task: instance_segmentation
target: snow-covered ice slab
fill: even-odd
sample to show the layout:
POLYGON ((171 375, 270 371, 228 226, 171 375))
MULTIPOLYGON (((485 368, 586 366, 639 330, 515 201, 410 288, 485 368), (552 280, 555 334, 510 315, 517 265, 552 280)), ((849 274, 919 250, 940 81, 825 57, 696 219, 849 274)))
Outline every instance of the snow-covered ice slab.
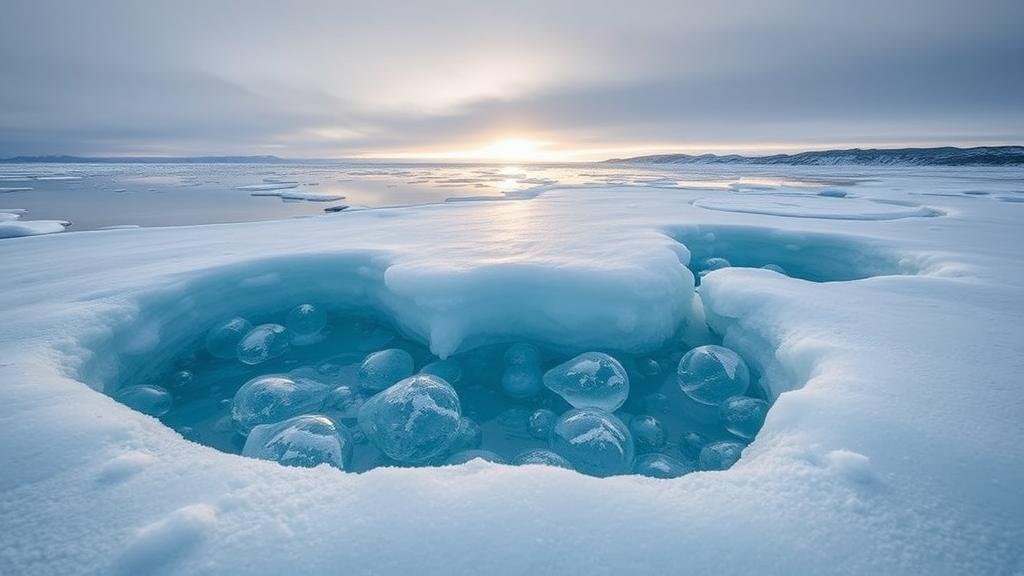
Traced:
POLYGON ((888 220, 918 216, 923 217, 940 215, 935 209, 912 202, 874 199, 836 197, 834 190, 830 196, 801 196, 788 194, 776 197, 764 195, 732 196, 716 196, 697 199, 693 204, 698 207, 710 210, 803 218, 861 220, 888 220))
MULTIPOLYGON (((0 455, 0 573, 280 573, 286 571, 369 573, 720 573, 1004 574, 1021 570, 1024 458, 1020 437, 1024 263, 1019 252, 1024 206, 968 196, 927 198, 936 215, 906 214, 894 220, 833 219, 705 209, 691 204, 709 191, 630 187, 549 190, 531 200, 445 204, 274 222, 67 234, 0 243, 0 455), (759 435, 732 469, 661 480, 632 477, 592 478, 554 467, 511 467, 477 461, 446 468, 383 468, 352 475, 327 467, 300 469, 226 454, 187 441, 156 420, 123 406, 96 389, 118 385, 143 363, 165 361, 201 327, 242 310, 267 309, 299 297, 376 310, 441 357, 488 342, 530 340, 561 348, 642 351, 660 345, 681 323, 698 333, 707 323, 763 374, 774 404, 759 435), (691 255, 731 255, 735 265, 706 274, 695 298, 691 255), (790 275, 753 268, 776 263, 790 275), (843 267, 844 255, 863 258, 843 267)), ((1022 170, 916 170, 886 170, 874 181, 850 186, 857 198, 815 198, 847 216, 871 214, 866 199, 891 215, 918 204, 911 192, 937 189, 981 190, 1024 178, 1022 170)), ((844 177, 831 169, 792 169, 805 175, 844 177)))

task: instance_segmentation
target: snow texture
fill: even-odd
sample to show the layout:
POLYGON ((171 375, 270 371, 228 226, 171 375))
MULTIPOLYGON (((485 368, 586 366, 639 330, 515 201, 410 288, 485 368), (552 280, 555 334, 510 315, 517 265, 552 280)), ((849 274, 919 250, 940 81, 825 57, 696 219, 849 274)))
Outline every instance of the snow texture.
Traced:
POLYGON ((1021 197, 1023 172, 1012 168, 901 169, 775 168, 791 178, 842 179, 847 198, 819 196, 812 185, 803 200, 761 189, 758 197, 704 187, 602 186, 550 189, 531 199, 370 210, 290 221, 60 234, 0 243, 0 574, 277 574, 291 572, 364 574, 679 573, 776 574, 1009 574, 1022 572, 1024 453, 1020 439, 1024 265, 1020 252, 1024 206, 1003 199, 1021 197), (627 476, 599 479, 551 466, 510 467, 476 459, 460 466, 377 469, 357 475, 326 466, 308 469, 230 455, 185 440, 162 424, 101 394, 147 367, 167 363, 181 344, 206 338, 201 328, 225 318, 305 300, 378 311, 442 357, 488 342, 534 341, 569 351, 653 349, 684 325, 688 342, 698 343, 708 324, 762 376, 772 407, 760 433, 735 466, 725 472, 696 472, 672 480, 627 476), (715 256, 733 264, 703 276, 698 293, 687 262, 715 256), (760 269, 773 263, 790 275, 760 269))

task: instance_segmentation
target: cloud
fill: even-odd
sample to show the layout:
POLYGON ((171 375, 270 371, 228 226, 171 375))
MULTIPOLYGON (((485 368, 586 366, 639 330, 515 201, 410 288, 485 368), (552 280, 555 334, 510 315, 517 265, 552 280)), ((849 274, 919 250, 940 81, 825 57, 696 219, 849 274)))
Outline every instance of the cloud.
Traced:
POLYGON ((646 143, 747 146, 768 143, 1022 140, 1024 73, 1018 62, 1024 44, 1016 25, 1024 19, 1022 3, 994 1, 975 6, 953 1, 824 3, 798 0, 774 3, 620 2, 517 2, 498 5, 476 2, 399 3, 305 2, 295 6, 274 2, 35 2, 13 0, 0 21, 0 74, 6 86, 0 93, 0 155, 31 153, 274 153, 293 156, 327 156, 445 148, 504 135, 532 134, 566 146, 642 146, 646 143))

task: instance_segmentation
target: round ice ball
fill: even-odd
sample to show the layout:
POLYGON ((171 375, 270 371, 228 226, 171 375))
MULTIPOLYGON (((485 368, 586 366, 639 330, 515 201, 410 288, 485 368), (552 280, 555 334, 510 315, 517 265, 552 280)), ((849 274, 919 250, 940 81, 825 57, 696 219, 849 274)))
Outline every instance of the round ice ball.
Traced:
POLYGON ((700 265, 701 273, 702 275, 708 272, 725 268, 731 267, 731 263, 724 258, 718 257, 710 257, 702 261, 700 265))
POLYGON ((452 387, 440 378, 432 375, 421 374, 404 379, 372 397, 360 408, 359 425, 370 440, 387 456, 400 462, 419 463, 443 454, 454 440, 460 427, 461 411, 458 395, 452 387))
POLYGON ((250 332, 252 325, 245 318, 235 317, 215 325, 208 331, 205 344, 207 350, 212 356, 222 359, 234 359, 237 355, 238 344, 246 334, 250 332))
POLYGON ((698 460, 702 450, 709 442, 705 436, 693 431, 686 431, 681 434, 679 444, 679 450, 687 459, 698 460))
POLYGON ((455 437, 449 447, 449 451, 456 452, 479 448, 482 442, 482 429, 475 421, 467 417, 463 416, 460 420, 458 430, 455 437))
POLYGON ((276 461, 287 466, 314 467, 324 463, 343 470, 347 469, 351 461, 354 442, 349 431, 343 426, 338 426, 330 419, 324 416, 307 414, 296 416, 280 422, 255 426, 248 435, 242 452, 244 456, 276 461))
POLYGON ((508 397, 519 399, 529 398, 535 396, 543 389, 542 376, 538 365, 509 365, 502 374, 501 383, 502 390, 508 397))
POLYGON ((327 324, 327 313, 319 307, 312 304, 302 304, 293 308, 288 314, 286 320, 286 325, 289 330, 298 335, 311 335, 320 332, 327 324))
POLYGON ((116 400, 137 411, 156 417, 161 417, 170 411, 173 402, 171 394, 164 388, 152 385, 136 385, 120 389, 114 396, 116 400))
POLYGON ((461 381, 463 376, 463 370, 459 361, 451 358, 443 360, 439 360, 432 362, 421 368, 420 373, 434 375, 439 377, 454 387, 457 387, 461 381))
POLYGON ((676 478, 696 470, 696 466, 695 462, 681 460, 666 454, 656 453, 651 453, 643 454, 637 457, 634 468, 634 472, 641 475, 656 478, 665 479, 676 478))
POLYGON ((633 437, 635 444, 638 453, 653 452, 658 450, 666 444, 667 440, 667 433, 664 424, 658 419, 653 416, 647 415, 638 415, 631 419, 629 425, 629 429, 633 437))
POLYGON ((787 272, 782 267, 775 264, 768 264, 763 266, 762 265, 762 269, 769 270, 783 275, 787 275, 787 272))
POLYGON ((535 449, 522 452, 513 459, 513 464, 518 465, 540 465, 572 469, 572 464, 562 456, 550 450, 544 449, 535 449))
POLYGON ((721 441, 708 444, 701 450, 699 458, 700 468, 703 470, 724 470, 729 468, 739 459, 744 448, 743 444, 737 442, 727 441, 721 441))
POLYGON ((315 381, 303 378, 293 378, 282 375, 265 375, 251 379, 241 386, 233 398, 231 410, 236 429, 244 435, 258 425, 278 422, 303 413, 319 410, 330 389, 315 381))
POLYGON ((510 346, 505 352, 504 359, 506 366, 532 366, 539 367, 541 362, 541 357, 539 349, 534 345, 526 343, 517 343, 510 346))
POLYGON ((598 352, 588 352, 579 355, 545 373, 543 377, 543 384, 568 402, 575 408, 595 408, 611 412, 622 406, 629 394, 629 381, 626 371, 620 363, 609 355, 598 352))
POLYGON ((502 464, 506 464, 506 460, 499 455, 491 451, 487 450, 473 449, 475 450, 464 450, 456 453, 447 458, 445 463, 449 465, 454 465, 463 464, 478 459, 493 463, 502 464))
POLYGON ((750 397, 738 396, 727 399, 722 405, 720 409, 721 418, 727 430, 738 437, 747 440, 754 438, 764 422, 769 407, 766 401, 750 397))
POLYGON ((532 437, 539 439, 547 440, 554 425, 559 416, 550 409, 538 409, 532 413, 529 419, 529 432, 532 437))
POLYGON ((360 366, 358 374, 359 387, 365 391, 378 392, 412 375, 414 371, 414 360, 409 353, 401 349, 386 349, 368 355, 360 366))
POLYGON ((353 386, 343 385, 335 388, 328 393, 323 402, 322 409, 329 417, 340 420, 349 420, 357 418, 359 409, 363 403, 363 398, 353 386))
POLYGON ((600 409, 587 408, 571 410, 562 415, 554 425, 550 439, 550 448, 573 464, 574 468, 581 473, 602 477, 627 473, 631 471, 635 450, 634 443, 627 427, 614 415, 600 409))
POLYGON ((743 394, 748 388, 750 379, 749 371, 745 362, 737 353, 725 347, 714 345, 706 345, 692 349, 683 356, 678 365, 678 383, 683 392, 695 401, 704 404, 720 404, 730 397, 743 394))
POLYGON ((240 361, 246 364, 255 365, 283 355, 289 351, 291 346, 291 335, 284 326, 270 323, 257 326, 251 330, 237 343, 237 356, 240 361))
POLYGON ((170 380, 170 388, 177 390, 184 390, 191 387, 194 384, 195 380, 194 374, 188 370, 182 370, 173 374, 170 380))

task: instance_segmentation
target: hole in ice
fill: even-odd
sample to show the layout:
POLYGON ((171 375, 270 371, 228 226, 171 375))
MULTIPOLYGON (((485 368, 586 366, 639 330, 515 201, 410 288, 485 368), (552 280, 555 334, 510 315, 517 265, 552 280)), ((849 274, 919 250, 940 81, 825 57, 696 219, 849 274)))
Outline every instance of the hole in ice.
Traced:
POLYGON ((883 246, 864 239, 839 234, 806 232, 744 226, 692 226, 668 231, 670 236, 687 247, 690 253, 689 266, 698 279, 709 272, 727 267, 763 268, 796 278, 818 282, 846 281, 886 275, 915 274, 919 272, 911 261, 883 246))
MULTIPOLYGON (((671 479, 696 470, 722 470, 731 466, 762 425, 769 405, 754 368, 733 351, 711 343, 693 348, 673 338, 661 348, 642 355, 612 350, 564 351, 530 342, 487 344, 440 360, 420 342, 404 336, 369 306, 326 306, 320 301, 296 297, 287 308, 258 313, 242 298, 239 311, 212 319, 189 313, 204 296, 202 290, 189 297, 148 303, 154 315, 141 314, 115 336, 107 364, 97 361, 82 374, 124 405, 153 416, 188 439, 226 452, 298 466, 330 465, 355 473, 382 466, 448 466, 478 459, 505 464, 558 466, 593 476, 632 474, 671 479)), ((259 276, 242 283, 256 287, 270 281, 259 276)), ((217 314, 232 300, 222 292, 217 314)))

